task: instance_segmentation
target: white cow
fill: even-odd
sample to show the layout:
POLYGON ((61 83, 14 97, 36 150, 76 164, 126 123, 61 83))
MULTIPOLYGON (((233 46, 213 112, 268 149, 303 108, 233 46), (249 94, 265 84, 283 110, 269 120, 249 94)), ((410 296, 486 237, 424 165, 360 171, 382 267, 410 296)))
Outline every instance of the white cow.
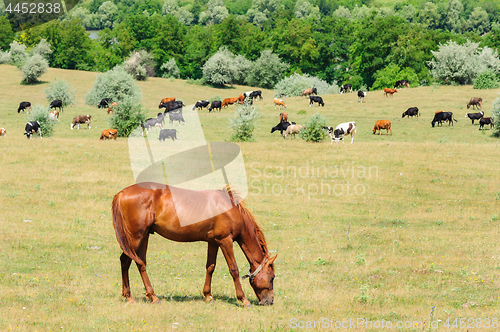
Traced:
POLYGON ((354 122, 345 122, 347 123, 342 123, 337 126, 333 132, 329 130, 329 135, 331 138, 331 144, 332 144, 334 140, 336 143, 339 143, 341 139, 343 143, 345 143, 344 138, 345 135, 351 135, 351 144, 353 143, 355 134, 356 134, 356 123, 354 122))

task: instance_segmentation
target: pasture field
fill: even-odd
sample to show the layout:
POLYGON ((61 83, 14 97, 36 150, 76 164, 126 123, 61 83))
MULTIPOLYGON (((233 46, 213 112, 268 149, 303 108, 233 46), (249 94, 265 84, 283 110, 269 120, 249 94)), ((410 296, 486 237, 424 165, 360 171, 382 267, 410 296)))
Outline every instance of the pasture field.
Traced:
MULTIPOLYGON (((236 301, 233 283, 221 252, 212 285, 215 304, 205 304, 202 298, 207 244, 203 243, 175 243, 154 235, 149 240, 148 273, 161 302, 154 306, 145 300, 143 285, 136 268, 131 267, 131 292, 137 303, 127 304, 121 297, 120 249, 113 230, 110 207, 114 194, 135 182, 129 164, 127 139, 99 142, 101 130, 108 128, 106 110, 85 106, 82 99, 94 82, 97 73, 51 69, 41 77, 44 83, 32 86, 20 85, 21 73, 14 67, 0 64, 0 127, 7 128, 7 136, 0 139, 0 331, 291 331, 315 321, 335 323, 359 318, 374 321, 407 322, 399 331, 477 331, 496 330, 493 319, 500 319, 500 249, 499 245, 500 205, 500 140, 491 137, 490 130, 481 131, 464 117, 469 97, 483 97, 485 116, 491 116, 490 108, 499 91, 473 90, 471 86, 400 89, 393 97, 384 97, 382 91, 368 92, 363 104, 358 103, 356 94, 325 95, 325 108, 310 108, 304 97, 285 98, 289 120, 302 124, 317 111, 327 118, 330 127, 349 120, 358 123, 358 133, 353 144, 307 143, 299 138, 283 140, 277 132, 270 134, 270 128, 279 122, 279 111, 274 109, 271 91, 264 90, 254 142, 239 143, 244 156, 249 186, 247 204, 264 230, 271 252, 277 253, 274 306, 243 309, 236 301), (63 111, 53 137, 28 140, 23 136, 25 119, 17 110, 20 100, 48 105, 42 92, 55 77, 67 79, 77 92, 78 104, 63 111), (430 128, 433 115, 438 110, 455 112, 455 126, 430 128), (92 129, 69 130, 73 116, 83 114, 93 115, 92 129), (392 120, 393 136, 373 135, 371 130, 376 120, 392 120), (414 105, 422 112, 421 118, 401 119, 402 112, 414 105), (466 318, 467 329, 459 325, 455 319, 466 318), (425 326, 411 325, 417 321, 425 321, 425 326), (429 325, 430 318, 438 327, 429 325)), ((172 95, 188 104, 215 96, 232 97, 252 88, 239 86, 220 90, 152 77, 140 84, 149 116, 156 116, 159 99, 172 95)), ((234 106, 211 115, 205 110, 198 112, 208 141, 226 141, 229 137, 228 118, 233 116, 234 106)), ((239 248, 235 248, 241 276, 246 273, 249 266, 239 248)), ((247 281, 242 281, 246 296, 256 305, 256 297, 247 281)), ((369 325, 358 325, 356 330, 381 330, 369 325)), ((177 143, 167 140, 165 148, 177 143)))

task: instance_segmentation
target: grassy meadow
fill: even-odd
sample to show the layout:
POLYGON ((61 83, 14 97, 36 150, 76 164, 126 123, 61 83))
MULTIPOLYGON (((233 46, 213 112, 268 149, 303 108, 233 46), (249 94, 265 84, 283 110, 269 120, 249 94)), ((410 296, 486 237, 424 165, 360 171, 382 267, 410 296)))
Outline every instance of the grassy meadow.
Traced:
MULTIPOLYGON (((469 97, 483 97, 485 116, 491 116, 491 106, 499 91, 473 90, 471 86, 453 87, 424 87, 399 90, 393 97, 384 97, 382 90, 368 93, 363 104, 357 102, 357 93, 323 96, 326 106, 310 108, 305 98, 286 98, 288 119, 301 124, 318 111, 331 127, 345 121, 356 121, 358 129, 354 144, 330 144, 329 140, 314 144, 270 134, 270 128, 279 122, 279 111, 274 109, 271 91, 263 90, 264 101, 256 101, 260 111, 254 142, 241 143, 249 185, 248 206, 264 230, 271 251, 277 254, 274 306, 243 309, 236 300, 233 282, 220 251, 212 285, 215 304, 205 304, 202 298, 207 247, 205 243, 175 243, 155 235, 149 239, 148 274, 161 301, 157 306, 146 302, 142 280, 134 265, 130 271, 132 295, 137 302, 129 305, 121 297, 120 249, 113 230, 110 206, 115 193, 135 182, 129 164, 127 139, 99 142, 100 131, 108 128, 106 111, 84 105, 84 96, 94 83, 97 73, 51 69, 40 78, 44 83, 31 86, 20 85, 21 72, 12 66, 0 65, 0 127, 6 128, 8 136, 0 138, 0 331, 285 331, 306 329, 308 322, 357 320, 402 322, 425 321, 425 327, 409 324, 398 331, 440 330, 444 331, 495 330, 488 319, 500 318, 500 248, 499 244, 500 206, 500 141, 464 117, 469 97), (20 101, 48 105, 43 91, 54 78, 66 79, 77 91, 78 104, 62 111, 53 137, 28 140, 24 135, 25 115, 16 113, 20 101), (454 112, 455 126, 430 128, 433 115, 438 110, 454 112), (92 114, 92 129, 70 130, 74 115, 92 114), (375 120, 392 120, 393 136, 371 134, 375 120), (401 118, 402 111, 416 105, 422 114, 421 118, 401 118), (452 325, 455 319, 466 318, 467 328, 452 325), (429 327, 430 318, 440 325, 429 327)), ((232 97, 252 88, 236 86, 228 89, 214 89, 177 80, 151 78, 140 84, 148 116, 157 116, 159 99, 172 96, 188 104, 215 96, 232 97)), ((212 114, 203 109, 199 114, 207 141, 227 141, 230 136, 227 119, 233 116, 234 106, 212 114)), ((239 248, 235 249, 241 274, 248 272, 248 264, 239 248)), ((244 292, 252 303, 258 303, 248 281, 243 281, 244 292)), ((357 330, 378 330, 361 324, 357 330)), ((177 144, 167 139, 165 147, 177 144)))

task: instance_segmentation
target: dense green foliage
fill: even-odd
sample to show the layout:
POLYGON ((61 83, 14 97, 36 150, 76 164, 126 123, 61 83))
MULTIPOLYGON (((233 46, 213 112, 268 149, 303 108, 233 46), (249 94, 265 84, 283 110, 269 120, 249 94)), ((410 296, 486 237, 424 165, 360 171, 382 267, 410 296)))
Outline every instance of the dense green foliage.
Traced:
POLYGON ((300 96, 302 92, 306 89, 311 88, 316 88, 319 95, 325 94, 338 93, 339 89, 337 85, 333 84, 331 85, 326 82, 315 77, 310 76, 306 74, 302 75, 294 74, 289 77, 287 77, 278 82, 275 87, 275 96, 280 96, 283 94, 288 97, 295 96, 300 96))
POLYGON ((325 130, 323 128, 326 124, 326 120, 320 113, 316 113, 307 121, 303 129, 300 131, 299 136, 308 142, 321 142, 326 136, 325 130))
POLYGON ((229 119, 230 124, 230 128, 232 131, 231 141, 240 141, 244 142, 253 140, 253 133, 255 129, 255 122, 260 116, 257 108, 246 103, 241 106, 237 106, 234 118, 229 119))
POLYGON ((500 137, 500 97, 499 97, 493 102, 493 106, 492 113, 493 114, 492 119, 494 123, 494 131, 493 135, 496 137, 500 137))
POLYGON ((500 87, 500 84, 497 76, 494 72, 490 70, 486 70, 478 75, 478 76, 474 81, 473 89, 496 89, 500 87))
POLYGON ((14 39, 14 33, 10 24, 8 20, 5 16, 0 16, 0 51, 8 48, 10 44, 14 39))
POLYGON ((148 77, 155 77, 154 63, 152 55, 150 53, 143 50, 132 52, 129 57, 125 60, 124 64, 124 68, 126 72, 133 76, 137 80, 144 80, 148 77))
POLYGON ((49 103, 55 100, 61 100, 63 107, 70 105, 76 105, 77 100, 76 99, 76 92, 74 88, 72 88, 68 81, 60 79, 56 79, 55 81, 50 82, 49 86, 44 91, 46 98, 49 103))
POLYGON ((43 137, 48 137, 52 136, 56 122, 50 119, 49 112, 48 108, 38 104, 32 107, 32 112, 26 115, 26 122, 37 121, 40 123, 41 132, 43 137))
POLYGON ((109 124, 111 128, 118 130, 118 137, 128 137, 132 131, 136 129, 146 118, 146 113, 143 109, 141 105, 135 100, 128 98, 121 101, 113 110, 113 114, 109 120, 109 124))

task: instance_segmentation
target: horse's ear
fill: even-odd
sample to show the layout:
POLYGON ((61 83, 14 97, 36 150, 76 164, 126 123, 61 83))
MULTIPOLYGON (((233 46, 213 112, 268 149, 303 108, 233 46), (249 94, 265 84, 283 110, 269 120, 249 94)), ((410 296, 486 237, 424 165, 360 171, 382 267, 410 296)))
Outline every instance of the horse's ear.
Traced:
POLYGON ((274 261, 277 257, 277 253, 276 255, 270 258, 268 262, 269 265, 273 264, 274 261))

